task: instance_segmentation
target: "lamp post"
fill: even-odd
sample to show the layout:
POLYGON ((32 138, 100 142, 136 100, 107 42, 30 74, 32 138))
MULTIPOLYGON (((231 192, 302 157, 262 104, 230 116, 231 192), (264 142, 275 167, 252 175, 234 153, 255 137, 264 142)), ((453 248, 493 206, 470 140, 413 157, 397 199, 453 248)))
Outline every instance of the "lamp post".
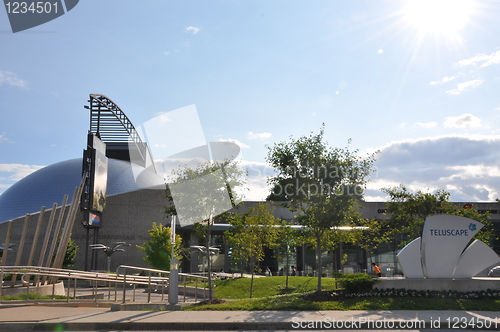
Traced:
POLYGON ((94 249, 102 249, 107 256, 107 270, 109 273, 110 269, 111 261, 111 256, 117 251, 125 251, 124 249, 119 247, 125 246, 129 246, 132 244, 128 244, 125 242, 114 242, 112 245, 108 246, 101 244, 96 244, 88 245, 94 249))

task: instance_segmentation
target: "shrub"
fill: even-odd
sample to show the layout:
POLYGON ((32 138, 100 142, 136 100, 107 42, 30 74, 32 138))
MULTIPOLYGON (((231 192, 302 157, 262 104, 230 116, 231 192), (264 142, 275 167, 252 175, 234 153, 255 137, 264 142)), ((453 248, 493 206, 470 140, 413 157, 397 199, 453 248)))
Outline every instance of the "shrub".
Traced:
MULTIPOLYGON (((171 241, 170 237, 171 233, 171 227, 166 227, 160 223, 152 222, 152 228, 148 232, 150 239, 144 242, 143 246, 136 246, 147 254, 143 259, 155 269, 166 270, 170 270, 171 248, 171 241)), ((180 260, 180 248, 182 240, 181 236, 178 233, 175 240, 174 257, 180 260)))
POLYGON ((377 280, 368 275, 363 273, 357 274, 347 274, 343 276, 343 277, 339 279, 339 284, 341 288, 343 288, 346 293, 358 293, 369 292, 377 281, 377 280))

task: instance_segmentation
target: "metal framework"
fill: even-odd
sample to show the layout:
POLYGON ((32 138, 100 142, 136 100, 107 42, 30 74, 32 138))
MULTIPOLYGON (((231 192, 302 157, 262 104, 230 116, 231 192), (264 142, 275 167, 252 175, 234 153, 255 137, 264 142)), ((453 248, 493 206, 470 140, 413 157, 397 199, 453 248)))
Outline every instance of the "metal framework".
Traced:
MULTIPOLYGON (((85 280, 90 281, 93 286, 94 301, 98 302, 97 294, 98 286, 98 282, 103 283, 108 285, 108 300, 112 300, 111 297, 112 289, 114 289, 114 301, 118 302, 118 287, 121 286, 122 290, 122 303, 126 303, 126 301, 136 301, 136 286, 146 286, 148 294, 147 299, 147 303, 151 303, 151 295, 161 295, 161 301, 164 301, 165 289, 173 285, 170 282, 170 271, 124 265, 119 265, 115 274, 99 272, 92 272, 35 266, 0 266, 0 281, 7 274, 15 275, 20 274, 22 284, 26 289, 26 293, 30 293, 30 289, 36 293, 35 303, 38 303, 38 297, 40 293, 40 287, 44 285, 46 279, 53 287, 52 295, 54 296, 54 286, 61 279, 66 279, 67 302, 70 301, 71 278, 74 280, 74 288, 73 297, 76 297, 76 280, 85 280), (132 298, 127 297, 127 286, 133 285, 133 291, 132 298), (161 294, 152 294, 153 288, 161 288, 161 294)), ((208 292, 207 283, 208 277, 184 273, 179 273, 178 277, 182 278, 183 284, 178 288, 183 290, 183 301, 187 302, 188 291, 196 303, 202 295, 204 301, 208 296, 208 292), (194 283, 194 287, 186 285, 194 283)), ((72 302, 78 302, 78 299, 72 299, 72 302)), ((0 286, 0 297, 2 294, 2 289, 0 286)), ((107 288, 105 285, 99 289, 107 288)))
POLYGON ((97 135, 107 146, 114 147, 121 147, 122 150, 128 147, 130 151, 130 146, 135 146, 134 154, 138 153, 144 167, 152 160, 151 153, 147 145, 141 138, 130 120, 117 104, 113 102, 110 98, 100 94, 90 94, 89 102, 91 106, 85 106, 90 112, 90 132, 97 135))

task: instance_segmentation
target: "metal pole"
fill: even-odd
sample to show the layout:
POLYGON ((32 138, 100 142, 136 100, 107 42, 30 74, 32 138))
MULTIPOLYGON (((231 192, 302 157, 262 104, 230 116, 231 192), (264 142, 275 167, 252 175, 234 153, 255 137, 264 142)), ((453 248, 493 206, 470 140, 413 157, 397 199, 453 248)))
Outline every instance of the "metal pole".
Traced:
POLYGON ((175 234, 176 216, 172 216, 171 229, 171 256, 170 265, 169 288, 169 304, 174 305, 178 303, 178 260, 174 258, 175 242, 175 234))
MULTIPOLYGON (((17 255, 15 263, 15 266, 19 266, 20 264, 23 251, 24 247, 25 240, 27 232, 29 219, 30 215, 26 214, 22 233, 19 246, 17 255)), ((11 284, 10 286, 12 289, 15 285, 17 277, 17 273, 12 275, 11 284)))
POLYGON ((123 285, 123 299, 122 303, 125 303, 126 297, 126 268, 124 268, 123 285))
POLYGON ((148 271, 148 298, 147 303, 151 303, 151 271, 148 271))
POLYGON ((4 244, 4 247, 1 259, 1 266, 5 266, 6 264, 7 259, 7 255, 9 248, 11 235, 12 231, 13 221, 9 221, 8 224, 8 228, 4 244))
POLYGON ((40 211, 36 229, 32 245, 30 254, 27 265, 31 266, 34 259, 38 239, 41 227, 43 220, 45 209, 44 205, 40 211))
POLYGON ((88 266, 88 260, 89 236, 90 236, 89 232, 89 227, 86 227, 86 237, 85 254, 84 269, 85 271, 89 271, 88 266))

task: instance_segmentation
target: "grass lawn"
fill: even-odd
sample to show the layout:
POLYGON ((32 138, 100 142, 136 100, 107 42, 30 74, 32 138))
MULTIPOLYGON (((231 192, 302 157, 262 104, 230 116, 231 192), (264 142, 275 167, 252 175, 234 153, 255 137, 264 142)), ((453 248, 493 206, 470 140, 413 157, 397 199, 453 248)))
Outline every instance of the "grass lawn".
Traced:
MULTIPOLYGON (((286 277, 282 276, 277 276, 273 277, 268 277, 254 278, 253 298, 259 298, 285 294, 302 293, 316 291, 317 287, 317 278, 311 277, 289 277, 289 290, 286 289, 286 277)), ((237 279, 229 279, 217 281, 215 289, 215 297, 221 299, 249 299, 251 278, 239 278, 237 279)), ((322 290, 330 290, 337 289, 336 280, 332 278, 322 278, 322 290)))
MULTIPOLYGON (((31 299, 31 300, 36 299, 37 295, 37 294, 33 292, 31 292, 27 294, 26 293, 22 293, 15 295, 3 295, 5 296, 0 297, 0 301, 22 300, 31 299)), ((54 295, 54 297, 51 296, 53 295, 40 295, 39 294, 38 299, 42 300, 47 299, 53 299, 51 298, 58 299, 65 299, 68 297, 59 295, 54 295)))
MULTIPOLYGON (((183 310, 477 310, 500 311, 500 300, 467 300, 432 298, 398 297, 391 298, 383 297, 379 298, 373 297, 369 298, 349 299, 319 302, 307 301, 303 299, 304 294, 314 292, 317 286, 317 279, 310 277, 289 277, 290 290, 285 290, 285 277, 268 277, 264 278, 255 278, 254 283, 254 299, 248 299, 250 279, 246 278, 240 279, 234 279, 218 281, 215 292, 215 297, 221 299, 235 299, 220 304, 186 306, 183 310)), ((336 280, 331 278, 322 278, 323 290, 331 290, 336 288, 336 280)))

